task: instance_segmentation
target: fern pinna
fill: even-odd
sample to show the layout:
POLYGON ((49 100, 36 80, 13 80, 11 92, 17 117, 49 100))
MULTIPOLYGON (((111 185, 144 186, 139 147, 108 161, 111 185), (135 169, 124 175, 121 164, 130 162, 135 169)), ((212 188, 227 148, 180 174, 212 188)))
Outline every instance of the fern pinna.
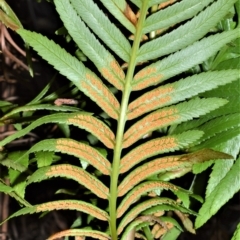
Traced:
MULTIPOLYGON (((222 48, 239 37, 239 29, 208 34, 226 15, 237 1, 233 0, 184 0, 180 1, 162 0, 99 0, 53 0, 57 11, 68 33, 89 61, 83 62, 73 56, 54 42, 40 34, 23 29, 16 17, 6 4, 2 5, 1 20, 19 34, 42 58, 46 60, 58 71, 76 85, 78 89, 98 105, 107 116, 105 121, 89 112, 68 108, 71 113, 56 113, 38 119, 23 129, 1 141, 1 147, 29 132, 42 124, 51 123, 70 125, 86 130, 97 138, 113 156, 112 160, 91 145, 68 138, 48 139, 39 142, 22 155, 15 164, 15 169, 19 171, 26 169, 20 163, 32 153, 36 153, 39 169, 26 179, 24 187, 32 183, 55 177, 63 177, 72 179, 84 186, 103 201, 108 201, 108 208, 102 209, 89 202, 77 200, 62 200, 45 203, 33 206, 24 200, 24 196, 19 196, 13 188, 0 182, 1 189, 26 206, 14 214, 10 218, 24 214, 49 211, 55 209, 70 209, 83 212, 99 220, 108 222, 108 228, 102 229, 97 223, 95 228, 69 229, 48 238, 52 240, 65 236, 75 236, 77 240, 89 237, 97 239, 152 239, 157 238, 170 239, 168 234, 182 229, 179 223, 172 217, 163 214, 168 211, 174 211, 188 231, 195 232, 186 214, 197 214, 189 208, 190 196, 202 201, 198 196, 169 182, 172 179, 179 177, 192 170, 194 166, 213 159, 232 159, 230 155, 209 149, 208 141, 218 137, 228 123, 223 124, 215 131, 207 132, 211 127, 200 125, 215 117, 216 124, 220 123, 215 110, 227 104, 228 100, 218 97, 205 97, 201 94, 223 85, 230 84, 238 79, 239 71, 232 69, 203 71, 197 74, 190 74, 189 70, 202 63, 216 54, 222 48), (99 178, 84 167, 67 164, 52 164, 51 160, 43 163, 41 159, 52 158, 54 151, 78 157, 81 162, 89 164, 99 171, 99 178), (168 198, 161 195, 163 190, 171 190, 177 198, 168 198), (90 60, 95 65, 97 72, 87 67, 90 60), (101 181, 102 175, 109 176, 110 182, 101 181), (112 121, 116 122, 116 131, 112 126, 112 121), (121 92, 121 96, 113 94, 117 91, 121 92)), ((236 130, 237 122, 237 114, 231 114, 232 124, 230 128, 236 130)), ((37 110, 42 108, 30 105, 21 109, 25 111, 37 110)), ((233 131, 231 136, 226 136, 221 142, 238 137, 238 133, 233 131)), ((47 106, 54 111, 64 111, 64 106, 47 106)), ((8 119, 7 114, 1 121, 8 119)))

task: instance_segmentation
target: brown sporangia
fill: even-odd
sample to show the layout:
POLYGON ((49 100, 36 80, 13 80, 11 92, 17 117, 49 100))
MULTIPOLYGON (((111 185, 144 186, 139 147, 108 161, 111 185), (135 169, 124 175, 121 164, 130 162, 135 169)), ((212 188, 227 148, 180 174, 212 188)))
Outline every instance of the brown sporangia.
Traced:
POLYGON ((172 184, 166 182, 160 181, 148 181, 148 182, 141 184, 129 193, 123 200, 119 206, 117 210, 117 218, 120 218, 126 211, 130 206, 132 204, 138 200, 143 194, 157 189, 171 189, 172 191, 176 191, 178 190, 177 187, 172 184))
POLYGON ((111 92, 98 78, 91 74, 88 73, 84 76, 86 77, 86 81, 82 81, 81 83, 81 87, 85 89, 88 93, 88 96, 96 102, 109 116, 115 119, 117 119, 119 114, 120 107, 119 103, 115 97, 111 92))
POLYGON ((172 86, 163 86, 165 87, 160 87, 149 92, 143 95, 128 105, 128 112, 127 116, 129 120, 133 119, 152 110, 159 108, 165 105, 169 102, 170 102, 172 98, 172 97, 168 94, 173 93, 174 89, 172 86))
POLYGON ((165 157, 156 159, 149 162, 139 167, 132 172, 127 176, 124 179, 118 187, 118 195, 119 197, 124 195, 131 189, 139 183, 145 179, 151 176, 159 173, 177 169, 181 166, 186 167, 190 165, 192 165, 186 162, 177 161, 179 160, 181 156, 168 156, 170 157, 165 157))
POLYGON ((79 114, 79 115, 73 117, 68 119, 67 122, 70 124, 76 125, 83 129, 85 129, 90 132, 95 136, 107 147, 113 150, 115 141, 115 136, 108 126, 103 123, 103 122, 92 116, 88 115, 79 114))
POLYGON ((130 146, 145 135, 150 132, 156 129, 157 129, 173 124, 173 122, 180 118, 180 116, 176 113, 178 112, 176 108, 172 107, 164 110, 159 110, 152 113, 151 113, 139 121, 127 130, 128 131, 124 134, 123 143, 123 148, 126 148, 130 146))
POLYGON ((54 103, 56 106, 67 105, 73 105, 78 104, 78 101, 74 99, 67 99, 63 98, 59 98, 55 100, 54 103))
POLYGON ((121 162, 121 166, 120 173, 123 173, 127 171, 135 165, 144 160, 152 156, 162 153, 167 152, 174 148, 178 147, 178 142, 176 138, 174 137, 164 137, 156 139, 155 139, 141 145, 133 150, 122 158, 121 162))
POLYGON ((148 200, 139 204, 131 210, 131 213, 127 214, 127 218, 125 218, 121 221, 117 230, 117 233, 120 234, 122 234, 121 233, 127 224, 137 217, 141 212, 153 206, 164 204, 171 204, 176 203, 175 201, 170 199, 164 198, 155 198, 148 200))
POLYGON ((102 156, 99 152, 90 146, 70 139, 57 139, 56 142, 56 147, 55 145, 56 150, 73 155, 86 161, 101 172, 106 175, 110 175, 110 172, 111 166, 108 160, 102 156))
POLYGON ((126 4, 126 7, 123 13, 124 13, 124 14, 130 21, 131 22, 132 22, 135 27, 137 25, 137 21, 138 19, 136 15, 132 10, 128 4, 126 4))
POLYGON ((174 227, 173 223, 167 222, 168 221, 164 222, 164 223, 166 227, 161 226, 161 224, 155 224, 151 231, 154 237, 154 238, 159 239, 160 239, 160 237, 172 228, 174 227))
POLYGON ((159 74, 153 74, 157 72, 157 70, 155 67, 149 66, 138 72, 135 76, 133 80, 132 86, 132 90, 134 91, 141 90, 153 85, 157 84, 163 77, 163 75, 159 74))
POLYGON ((73 200, 58 200, 60 201, 56 201, 45 203, 35 206, 36 208, 36 212, 42 212, 56 210, 76 210, 80 212, 84 212, 97 218, 104 221, 107 221, 109 217, 108 217, 107 213, 96 207, 92 205, 81 201, 73 200))
POLYGON ((59 239, 63 237, 71 237, 69 236, 75 237, 75 240, 79 240, 83 239, 84 240, 86 236, 87 237, 90 237, 101 240, 108 240, 111 238, 105 235, 107 234, 105 234, 100 232, 92 231, 94 230, 80 229, 68 229, 55 234, 48 238, 47 240, 55 240, 59 239), (84 237, 81 237, 82 236, 84 237))
POLYGON ((67 164, 61 164, 59 165, 51 166, 44 174, 48 177, 55 177, 60 176, 67 177, 76 181, 90 190, 99 197, 105 199, 107 199, 109 194, 109 189, 104 185, 96 178, 92 176, 92 175, 85 171, 81 168, 67 164))
POLYGON ((171 0, 167 1, 163 3, 159 4, 158 8, 159 10, 165 8, 170 5, 177 1, 178 0, 171 0))
POLYGON ((111 61, 110 66, 110 68, 103 68, 99 71, 102 73, 103 77, 115 87, 119 90, 123 90, 125 75, 122 69, 116 61, 111 61))

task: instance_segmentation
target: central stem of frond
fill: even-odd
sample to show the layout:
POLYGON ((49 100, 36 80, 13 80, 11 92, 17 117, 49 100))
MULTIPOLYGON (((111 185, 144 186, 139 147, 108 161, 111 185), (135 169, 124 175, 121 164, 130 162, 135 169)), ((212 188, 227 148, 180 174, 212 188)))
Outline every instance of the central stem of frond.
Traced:
POLYGON ((119 116, 117 129, 116 140, 113 159, 111 177, 110 189, 109 206, 110 218, 109 222, 110 226, 111 238, 113 240, 117 240, 117 223, 116 225, 117 213, 118 181, 120 164, 122 148, 122 143, 124 132, 125 126, 127 119, 127 115, 129 99, 131 92, 131 83, 133 78, 136 65, 136 61, 137 55, 142 37, 142 30, 146 16, 148 8, 148 0, 144 0, 141 7, 140 12, 140 16, 136 28, 136 32, 132 48, 130 55, 129 67, 126 75, 125 84, 122 97, 120 114, 119 116))

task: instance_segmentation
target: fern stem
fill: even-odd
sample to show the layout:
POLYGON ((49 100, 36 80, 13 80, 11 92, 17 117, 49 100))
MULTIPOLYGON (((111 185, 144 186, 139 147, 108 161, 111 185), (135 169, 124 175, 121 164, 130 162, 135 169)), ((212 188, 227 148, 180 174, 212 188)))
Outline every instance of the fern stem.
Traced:
POLYGON ((148 0, 144 0, 142 6, 139 19, 136 28, 136 33, 133 44, 129 66, 126 76, 124 89, 121 104, 120 116, 119 117, 116 138, 116 144, 115 144, 111 175, 110 192, 109 203, 110 223, 111 240, 117 240, 117 229, 116 220, 117 216, 116 212, 117 204, 117 197, 118 193, 117 189, 118 185, 119 170, 122 148, 122 142, 126 120, 127 122, 126 116, 131 89, 131 82, 133 78, 134 73, 136 64, 136 60, 139 47, 142 36, 142 30, 148 8, 148 0))

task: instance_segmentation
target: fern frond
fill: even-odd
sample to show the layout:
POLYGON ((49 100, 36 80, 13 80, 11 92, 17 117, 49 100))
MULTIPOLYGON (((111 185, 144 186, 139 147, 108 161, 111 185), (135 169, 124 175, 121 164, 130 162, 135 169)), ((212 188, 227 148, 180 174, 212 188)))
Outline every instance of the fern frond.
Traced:
POLYGON ((37 51, 39 55, 45 59, 52 65, 62 74, 70 80, 83 92, 94 101, 112 118, 117 119, 119 113, 120 105, 116 98, 111 92, 93 72, 88 69, 79 61, 68 53, 58 45, 40 34, 21 29, 16 32, 33 48, 33 49, 37 51))
MULTIPOLYGON (((61 0, 56 0, 55 3, 58 12, 65 26, 69 33, 77 44, 78 46, 83 52, 95 65, 103 76, 112 84, 118 89, 122 90, 124 82, 124 72, 120 67, 117 62, 113 57, 99 42, 86 26, 83 22, 78 16, 72 5, 71 5, 69 1, 61 0), (71 19, 69 19, 69 14, 71 15, 71 19)), ((81 6, 82 9, 82 3, 81 6)))
MULTIPOLYGON (((239 72, 236 68, 236 70, 228 70, 220 71, 206 72, 191 76, 180 80, 171 84, 166 84, 148 92, 144 94, 129 104, 128 109, 128 118, 131 119, 135 117, 159 108, 179 102, 191 97, 195 96, 200 93, 207 91, 237 80, 239 76, 239 72)), ((203 96, 209 97, 215 95, 205 95, 203 96)))
POLYGON ((101 198, 106 199, 108 198, 109 190, 106 186, 101 183, 98 179, 90 174, 86 171, 81 168, 68 164, 60 164, 58 165, 43 167, 34 172, 29 178, 26 184, 30 184, 34 182, 40 182, 40 181, 54 177, 64 177, 75 180, 76 181, 90 190, 96 195, 101 198))
POLYGON ((206 200, 199 212, 199 215, 196 220, 195 224, 196 228, 200 227, 213 215, 238 191, 239 191, 240 187, 239 170, 240 158, 238 158, 235 163, 227 174, 221 182, 211 193, 206 199, 206 200), (222 193, 225 192, 225 194, 222 193), (221 199, 221 201, 218 200, 221 199))
POLYGON ((104 174, 106 175, 110 175, 110 172, 111 166, 108 160, 98 151, 92 147, 86 144, 77 142, 77 141, 70 139, 64 138, 61 138, 57 139, 50 139, 41 141, 36 144, 28 150, 25 154, 29 154, 35 152, 46 151, 59 152, 75 156, 82 160, 83 160, 89 163, 94 167, 104 174))
POLYGON ((226 44, 239 37, 239 29, 229 31, 207 37, 167 57, 162 60, 152 64, 144 68, 135 75, 132 85, 132 91, 140 90, 159 83, 185 71, 196 65, 201 63, 205 60, 210 57, 218 51, 222 47, 226 44))
POLYGON ((188 0, 184 0, 175 4, 170 8, 164 9, 153 14, 149 16, 146 20, 144 25, 143 32, 144 34, 148 33, 152 31, 158 30, 171 27, 171 26, 180 22, 188 19, 194 16, 206 6, 214 0, 205 0, 200 2, 199 0, 194 0, 190 1, 188 0))
POLYGON ((100 0, 102 3, 112 15, 113 16, 127 29, 132 33, 134 34, 136 30, 135 26, 134 25, 128 18, 124 13, 126 12, 124 12, 126 8, 123 10, 119 9, 119 7, 111 0, 100 0))
MULTIPOLYGON (((157 58, 174 52, 184 48, 198 40, 208 33, 211 28, 215 27, 218 22, 225 16, 227 12, 237 0, 229 0, 227 1, 223 0, 219 0, 210 6, 190 21, 171 32, 162 37, 158 38, 146 43, 140 48, 139 53, 137 60, 139 62, 145 61, 157 58)), ((205 0, 203 4, 201 0, 201 5, 209 4, 210 0, 205 0)), ((214 51, 208 55, 203 55, 206 59, 215 53, 214 51)), ((171 11, 174 5, 170 8, 164 11, 171 11)), ((173 16, 174 21, 179 20, 173 16)), ((161 16, 163 11, 160 11, 159 14, 161 16)), ((206 47, 205 42, 202 48, 206 47)), ((198 57, 193 53, 194 58, 198 57)), ((189 3, 194 1, 188 1, 189 3)), ((221 38, 219 35, 219 41, 221 38)), ((191 58, 191 55, 188 56, 191 58)))
MULTIPOLYGON (((206 197, 208 197, 211 193, 218 185, 230 170, 235 161, 235 160, 230 160, 226 161, 217 161, 215 162, 211 172, 210 177, 208 181, 208 185, 206 189, 206 197)), ((237 159, 238 153, 239 155, 240 145, 240 135, 236 137, 219 145, 214 148, 214 150, 221 151, 229 154, 233 156, 234 159, 237 159)))
POLYGON ((139 204, 135 207, 130 210, 124 217, 119 224, 117 231, 119 235, 121 233, 128 223, 129 223, 134 219, 142 212, 147 209, 152 207, 153 206, 164 204, 173 205, 179 205, 177 202, 171 199, 167 198, 152 198, 154 199, 147 200, 139 204))
POLYGON ((188 102, 184 102, 173 106, 164 108, 151 113, 145 117, 140 120, 129 128, 124 135, 124 140, 123 147, 127 147, 129 146, 148 133, 157 129, 162 128, 168 126, 172 124, 177 124, 189 120, 193 119, 194 117, 198 117, 218 108, 226 104, 228 100, 215 98, 202 99, 198 99, 193 99, 188 102))
MULTIPOLYGON (((131 190, 124 198, 121 203, 118 207, 117 212, 117 217, 120 218, 132 204, 138 200, 138 198, 139 198, 146 193, 156 190, 170 190, 176 194, 177 191, 183 192, 186 194, 187 191, 180 188, 170 183, 162 181, 147 181, 145 182, 140 184, 136 187, 131 190)), ((190 194, 189 191, 188 194, 190 194)))
POLYGON ((48 123, 62 123, 70 125, 73 125, 86 130, 93 134, 95 136, 107 146, 107 147, 112 148, 114 147, 115 137, 113 133, 109 128, 107 125, 106 125, 101 121, 94 117, 89 113, 84 112, 82 113, 70 113, 66 114, 62 113, 49 115, 41 118, 37 120, 25 128, 6 138, 0 142, 0 146, 3 146, 17 138, 19 138, 23 136, 40 125, 48 123))
POLYGON ((13 115, 17 113, 24 112, 34 112, 38 110, 49 110, 63 112, 71 111, 72 112, 79 112, 79 108, 75 107, 67 106, 56 106, 49 104, 41 104, 37 105, 29 105, 18 107, 14 109, 8 113, 4 115, 1 119, 1 121, 5 121, 4 120, 9 118, 13 115))
POLYGON ((70 230, 65 230, 57 233, 49 237, 47 240, 56 240, 63 237, 80 237, 82 236, 84 240, 86 238, 84 237, 89 237, 101 240, 107 240, 111 239, 108 234, 106 234, 102 232, 94 230, 80 229, 68 229, 70 230))
POLYGON ((54 210, 75 210, 89 214, 101 220, 106 221, 107 221, 109 217, 107 213, 106 212, 91 204, 82 201, 74 200, 60 200, 58 201, 54 201, 28 207, 23 208, 16 212, 6 219, 0 225, 11 218, 23 215, 36 213, 49 211, 54 210))
POLYGON ((131 151, 121 159, 120 172, 121 173, 128 171, 131 168, 142 161, 148 158, 156 155, 159 154, 176 151, 186 147, 190 144, 196 141, 203 136, 203 132, 199 131, 191 131, 189 132, 185 132, 181 134, 177 135, 173 135, 155 139, 141 145, 140 145, 133 150, 131 151))
POLYGON ((191 165, 191 163, 185 162, 181 162, 177 161, 182 157, 178 156, 172 156, 168 157, 165 157, 156 159, 142 165, 134 170, 129 174, 123 180, 118 187, 118 196, 122 196, 125 194, 137 184, 147 178, 153 175, 164 172, 177 169, 181 167, 184 168, 184 167, 188 167, 188 169, 191 165))
POLYGON ((209 149, 205 149, 192 153, 188 154, 165 157, 152 160, 142 165, 134 170, 125 177, 118 187, 118 196, 122 196, 126 193, 137 184, 150 176, 169 171, 175 171, 179 169, 190 169, 194 163, 199 163, 213 159, 232 159, 232 156, 224 153, 218 152, 209 149))
MULTIPOLYGON (((121 31, 113 24, 110 21, 102 11, 98 7, 92 0, 86 1, 82 0, 78 1, 75 0, 71 0, 71 2, 74 7, 79 15, 87 24, 100 39, 111 49, 123 60, 129 63, 131 47, 130 44, 121 31)), ((105 58, 102 56, 101 54, 102 58, 105 58)))
MULTIPOLYGON (((199 144, 200 144, 207 140, 212 138, 217 135, 219 136, 223 132, 228 131, 232 129, 237 130, 238 129, 240 125, 239 118, 239 113, 237 113, 233 114, 225 115, 224 118, 216 118, 206 123, 197 129, 204 131, 202 132, 205 132, 204 137, 200 139, 199 144)), ((240 134, 236 131, 236 136, 240 134)), ((195 146, 195 148, 198 148, 200 146, 195 146)))

